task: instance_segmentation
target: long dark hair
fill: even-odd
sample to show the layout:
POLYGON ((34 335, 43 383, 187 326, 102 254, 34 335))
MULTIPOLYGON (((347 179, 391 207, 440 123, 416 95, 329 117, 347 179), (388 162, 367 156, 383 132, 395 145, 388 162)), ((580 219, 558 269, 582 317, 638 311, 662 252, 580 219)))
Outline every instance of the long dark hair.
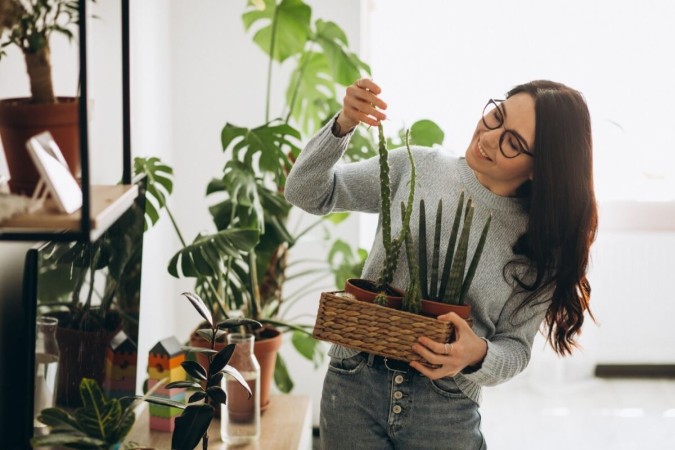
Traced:
POLYGON ((519 188, 519 193, 529 197, 528 207, 529 219, 527 229, 519 238, 513 248, 514 254, 525 256, 534 272, 534 281, 529 283, 515 276, 515 281, 529 293, 521 307, 529 304, 543 292, 552 292, 551 303, 547 310, 545 320, 548 331, 548 341, 559 355, 570 354, 576 346, 586 310, 593 319, 589 306, 591 289, 587 277, 590 247, 596 237, 598 217, 593 182, 591 125, 589 111, 581 93, 560 83, 538 80, 517 86, 507 93, 507 97, 525 92, 534 98, 536 123, 533 179, 519 188))

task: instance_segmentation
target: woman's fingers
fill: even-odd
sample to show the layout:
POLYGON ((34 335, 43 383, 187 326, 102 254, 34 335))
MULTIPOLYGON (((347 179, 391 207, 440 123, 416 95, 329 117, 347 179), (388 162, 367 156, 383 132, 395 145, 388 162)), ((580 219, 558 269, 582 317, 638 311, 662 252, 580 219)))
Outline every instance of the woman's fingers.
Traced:
POLYGON ((386 119, 386 115, 381 110, 387 109, 387 104, 377 96, 381 92, 381 88, 371 80, 363 78, 357 81, 352 85, 347 88, 343 103, 343 114, 348 121, 350 125, 356 126, 358 123, 362 122, 372 126, 377 126, 379 122, 386 119))

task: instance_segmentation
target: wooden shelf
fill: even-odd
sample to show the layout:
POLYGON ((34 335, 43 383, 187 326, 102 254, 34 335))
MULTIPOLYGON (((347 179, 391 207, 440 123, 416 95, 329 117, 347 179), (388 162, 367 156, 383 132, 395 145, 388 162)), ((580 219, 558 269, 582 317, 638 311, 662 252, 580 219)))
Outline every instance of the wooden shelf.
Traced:
MULTIPOLYGON (((133 203, 138 194, 138 185, 91 185, 91 227, 93 235, 99 235, 117 220, 133 203)), ((48 206, 32 213, 14 216, 0 225, 0 231, 7 232, 28 231, 32 232, 43 231, 80 231, 81 217, 80 211, 70 214, 65 214, 53 211, 48 206)))
MULTIPOLYGON (((270 399, 270 404, 267 410, 261 415, 261 436, 257 443, 244 446, 232 447, 223 442, 220 437, 220 421, 214 419, 209 429, 209 450, 226 450, 232 448, 239 450, 279 449, 288 450, 312 450, 312 406, 309 397, 294 395, 273 395, 270 399)), ((125 443, 136 443, 152 449, 163 450, 171 448, 171 433, 149 430, 147 405, 140 405, 136 412, 137 416, 134 426, 125 440, 125 443)), ((201 442, 197 448, 201 448, 201 442)))

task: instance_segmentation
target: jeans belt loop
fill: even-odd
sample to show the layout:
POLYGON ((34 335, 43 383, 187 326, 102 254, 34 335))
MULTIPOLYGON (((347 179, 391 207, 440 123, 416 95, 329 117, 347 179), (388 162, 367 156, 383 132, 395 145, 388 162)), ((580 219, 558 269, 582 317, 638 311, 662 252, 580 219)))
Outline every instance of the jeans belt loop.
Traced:
POLYGON ((372 367, 374 363, 375 355, 371 353, 368 353, 367 365, 370 367, 372 367))

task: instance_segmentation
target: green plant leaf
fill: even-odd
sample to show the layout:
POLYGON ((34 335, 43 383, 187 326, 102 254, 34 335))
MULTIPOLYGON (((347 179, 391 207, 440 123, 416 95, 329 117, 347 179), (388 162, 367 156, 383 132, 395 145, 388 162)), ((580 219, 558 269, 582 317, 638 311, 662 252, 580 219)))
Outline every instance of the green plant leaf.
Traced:
POLYGON ((187 374, 194 378, 199 380, 206 381, 207 377, 207 373, 205 369, 198 362, 194 361, 182 361, 181 366, 186 370, 187 374))
MULTIPOLYGON (((210 344, 213 339, 214 334, 212 329, 200 329, 195 332, 209 344, 210 344)), ((226 334, 226 332, 222 330, 217 330, 215 334, 216 339, 220 338, 226 334)))
POLYGON ((282 0, 280 4, 276 6, 276 0, 265 0, 265 10, 259 10, 254 7, 243 14, 242 19, 246 30, 249 31, 254 24, 262 21, 263 25, 255 34, 252 40, 269 56, 271 51, 271 41, 273 30, 273 21, 276 13, 276 27, 273 59, 282 62, 289 57, 302 51, 310 33, 311 8, 299 0, 282 0))
POLYGON ((218 351, 208 348, 195 347, 185 346, 186 347, 182 347, 184 351, 192 353, 200 353, 208 355, 215 355, 218 351))
POLYGON ((108 443, 102 440, 95 438, 86 436, 85 434, 71 433, 52 433, 48 435, 36 437, 31 440, 32 447, 61 446, 66 446, 71 448, 88 449, 94 450, 108 447, 108 443))
POLYGON ((206 394, 214 403, 219 404, 226 404, 227 396, 224 390, 219 386, 211 386, 206 390, 206 394))
POLYGON ((323 361, 324 354, 321 348, 320 342, 307 334, 299 331, 294 331, 292 335, 292 343, 296 350, 303 356, 314 363, 315 370, 323 361))
POLYGON ((83 406, 75 411, 75 416, 78 422, 88 435, 105 440, 108 440, 121 415, 122 410, 118 400, 115 399, 108 401, 95 380, 83 378, 79 386, 80 396, 82 400, 83 406))
POLYGON ((285 363, 283 359, 279 353, 277 356, 274 373, 274 377, 275 383, 278 389, 283 393, 288 393, 292 390, 294 386, 289 374, 285 363))
POLYGON ((166 384, 166 389, 181 388, 185 388, 203 390, 202 386, 198 383, 194 381, 177 381, 166 384))
POLYGON ((431 147, 435 144, 441 145, 443 142, 445 134, 439 126, 433 121, 425 119, 426 120, 419 120, 412 125, 410 129, 410 135, 411 143, 417 145, 431 147))
POLYGON ((205 404, 199 405, 190 405, 186 407, 181 415, 176 418, 175 425, 175 429, 172 436, 171 448, 177 450, 193 450, 207 431, 215 413, 214 407, 205 404))
POLYGON ((325 54, 318 52, 306 52, 301 58, 300 62, 292 73, 286 93, 286 100, 291 110, 290 116, 299 126, 302 131, 308 134, 314 133, 323 125, 324 121, 334 114, 334 100, 336 96, 336 84, 330 73, 331 69, 325 54))
POLYGON ((240 127, 227 123, 221 133, 222 148, 226 152, 231 146, 233 158, 250 167, 258 167, 260 172, 274 174, 276 184, 284 185, 287 171, 292 167, 287 154, 299 155, 300 149, 297 142, 302 136, 298 131, 288 124, 273 122, 251 129, 240 127))
POLYGON ((252 394, 251 390, 248 384, 239 371, 235 368, 231 366, 227 365, 221 371, 231 376, 248 392, 249 398, 252 394))
POLYGON ((246 318, 234 318, 230 319, 227 319, 218 323, 217 326, 220 329, 230 329, 242 326, 244 326, 252 329, 256 329, 262 327, 261 323, 255 320, 246 318))
POLYGON ((207 384, 207 387, 215 386, 219 386, 220 385, 224 375, 222 371, 217 373, 213 374, 207 384))
MULTIPOLYGON (((351 138, 346 152, 344 156, 347 161, 358 161, 372 158, 377 155, 377 146, 373 132, 366 127, 362 126, 357 126, 351 138)), ((338 103, 337 106, 332 107, 333 112, 339 110, 340 106, 338 103)))
POLYGON ((332 22, 319 19, 316 22, 316 42, 321 46, 328 61, 331 69, 333 79, 338 83, 344 86, 348 86, 361 77, 362 74, 370 74, 370 69, 368 65, 362 61, 353 53, 349 52, 347 39, 345 33, 339 26, 332 22))
POLYGON ((211 313, 201 298, 197 295, 193 293, 188 292, 184 292, 182 295, 186 297, 194 307, 197 311, 207 322, 213 328, 215 328, 213 318, 211 313))
POLYGON ((210 373, 216 374, 222 370, 226 366, 230 359, 236 348, 236 344, 228 344, 221 350, 216 355, 213 359, 210 366, 210 373))
POLYGON ((82 431, 81 425, 77 422, 76 418, 67 412, 58 408, 48 408, 41 411, 38 417, 39 421, 50 427, 64 429, 71 429, 75 431, 82 431))
POLYGON ((232 229, 223 230, 211 235, 203 236, 199 235, 193 243, 178 251, 169 262, 168 270, 171 275, 178 278, 180 274, 186 277, 211 276, 221 276, 221 259, 227 257, 241 257, 241 253, 250 251, 257 243, 259 239, 259 230, 252 228, 232 229), (215 254, 218 260, 213 261, 215 254))
POLYGON ((161 397, 156 397, 152 396, 150 397, 146 397, 144 400, 151 403, 163 406, 167 406, 181 409, 185 409, 186 407, 185 403, 161 397))
POLYGON ((173 169, 167 165, 163 163, 156 157, 134 157, 134 175, 144 174, 147 177, 146 188, 145 231, 152 226, 159 220, 159 211, 165 207, 167 199, 173 191, 173 169))
POLYGON ((188 398, 188 403, 193 403, 202 400, 206 397, 206 393, 202 391, 197 391, 199 392, 195 392, 188 398))

